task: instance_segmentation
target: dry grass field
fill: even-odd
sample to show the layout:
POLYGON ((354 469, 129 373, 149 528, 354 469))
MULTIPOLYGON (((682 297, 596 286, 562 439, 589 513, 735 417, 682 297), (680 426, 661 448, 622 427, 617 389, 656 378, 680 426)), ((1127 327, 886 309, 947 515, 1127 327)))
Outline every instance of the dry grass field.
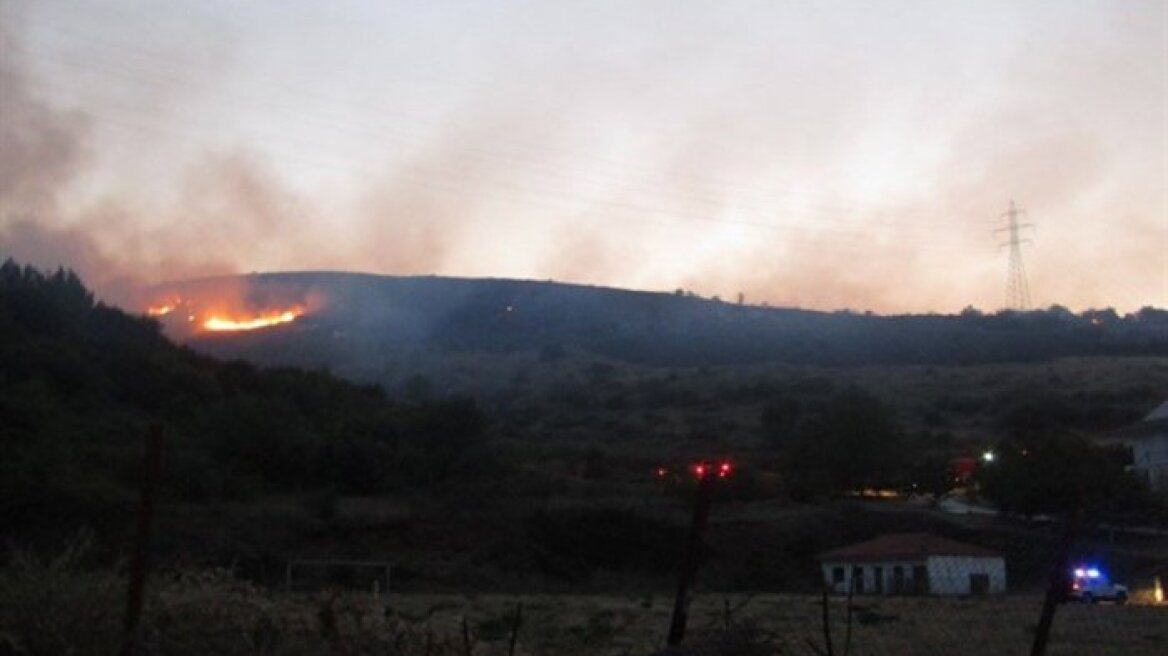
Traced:
MULTIPOLYGON (((508 654, 516 609, 523 608, 514 653, 518 656, 651 656, 662 649, 671 609, 670 595, 583 595, 393 594, 377 596, 368 592, 285 593, 255 586, 220 570, 159 576, 151 585, 142 626, 142 654, 182 656, 208 654, 251 656, 320 654, 418 656, 500 656, 508 654)), ((832 597, 829 602, 835 654, 844 654, 845 640, 854 656, 976 656, 1028 654, 1041 603, 1040 594, 1011 594, 999 597, 962 599, 856 597, 852 603, 851 638, 847 638, 846 598, 832 597)), ((63 557, 43 565, 23 559, 0 571, 0 654, 108 654, 117 652, 125 579, 108 572, 79 572, 63 557)), ((821 600, 812 594, 700 594, 695 598, 681 656, 811 656, 824 652, 821 600)), ((1058 608, 1048 656, 1161 656, 1168 645, 1168 607, 1134 603, 1127 606, 1066 604, 1058 608)))
MULTIPOLYGON (((440 634, 459 635, 463 616, 479 644, 475 654, 504 653, 512 615, 518 603, 524 604, 518 654, 604 656, 651 654, 663 646, 672 600, 665 596, 626 597, 565 595, 513 596, 460 596, 408 595, 389 598, 390 613, 427 624, 440 634)), ((923 598, 858 598, 853 601, 851 653, 857 655, 919 656, 1028 654, 1041 604, 1040 595, 1009 595, 995 598, 965 599, 923 598)), ((695 599, 687 637, 692 641, 716 643, 727 624, 727 607, 731 626, 771 640, 780 654, 815 654, 808 640, 822 649, 823 639, 820 599, 814 596, 773 594, 751 596, 710 594, 695 599)), ((1049 655, 1162 655, 1168 647, 1168 607, 1065 604, 1059 607, 1049 648, 1049 655)), ((833 598, 830 603, 835 651, 841 654, 846 632, 845 599, 833 598)))

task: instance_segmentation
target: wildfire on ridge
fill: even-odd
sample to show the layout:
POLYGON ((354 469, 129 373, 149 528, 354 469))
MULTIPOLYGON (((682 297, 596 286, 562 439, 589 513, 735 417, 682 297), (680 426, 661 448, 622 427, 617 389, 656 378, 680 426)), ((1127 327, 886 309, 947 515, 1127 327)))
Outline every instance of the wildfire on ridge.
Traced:
POLYGON ((252 330, 292 322, 305 313, 305 309, 299 305, 288 309, 267 311, 256 315, 242 317, 237 315, 233 316, 225 316, 217 314, 212 314, 204 319, 201 323, 203 329, 216 332, 252 330))
POLYGON ((145 308, 145 314, 151 317, 167 320, 172 328, 176 325, 170 319, 172 315, 182 315, 191 326, 188 330, 218 332, 245 331, 264 328, 294 321, 308 311, 304 305, 296 305, 257 311, 232 309, 225 309, 221 301, 209 303, 199 302, 184 298, 174 298, 150 305, 145 308))
POLYGON ((153 317, 159 317, 164 316, 174 311, 178 306, 178 302, 168 302, 163 304, 153 305, 146 308, 146 315, 153 317))

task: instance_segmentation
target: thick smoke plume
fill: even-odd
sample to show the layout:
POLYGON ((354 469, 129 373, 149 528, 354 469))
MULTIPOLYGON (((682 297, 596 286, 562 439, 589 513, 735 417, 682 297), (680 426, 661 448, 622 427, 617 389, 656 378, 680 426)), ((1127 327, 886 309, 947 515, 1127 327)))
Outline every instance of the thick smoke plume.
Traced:
POLYGON ((108 300, 134 304, 133 288, 166 280, 250 271, 328 269, 389 273, 536 278, 696 293, 781 305, 900 312, 1000 307, 1006 270, 993 230, 1011 198, 1028 208, 1038 228, 1026 253, 1035 300, 1041 305, 1137 307, 1168 304, 1168 207, 1165 198, 1165 10, 1160 2, 1094 3, 1077 12, 1052 6, 922 9, 907 22, 864 4, 685 7, 651 3, 588 9, 511 7, 452 14, 423 8, 389 16, 386 9, 339 10, 293 25, 260 6, 228 11, 211 2, 200 10, 112 3, 110 11, 65 0, 40 5, 5 3, 0 49, 0 252, 35 265, 75 267, 108 300))

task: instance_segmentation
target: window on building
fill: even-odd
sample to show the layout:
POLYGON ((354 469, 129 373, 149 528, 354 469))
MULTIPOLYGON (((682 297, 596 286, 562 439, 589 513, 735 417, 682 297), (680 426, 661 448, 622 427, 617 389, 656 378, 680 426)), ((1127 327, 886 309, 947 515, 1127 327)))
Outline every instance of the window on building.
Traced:
POLYGON ((922 565, 914 565, 912 572, 912 583, 913 593, 918 595, 927 594, 929 590, 928 572, 926 566, 922 565))
POLYGON ((969 582, 970 588, 969 593, 974 596, 983 596, 988 594, 990 589, 990 579, 988 574, 982 573, 974 573, 969 575, 970 580, 969 582))
POLYGON ((832 571, 832 583, 843 583, 844 579, 844 567, 834 567, 832 571))
POLYGON ((903 566, 894 566, 893 569, 892 592, 895 594, 904 594, 906 590, 905 587, 905 572, 903 566))

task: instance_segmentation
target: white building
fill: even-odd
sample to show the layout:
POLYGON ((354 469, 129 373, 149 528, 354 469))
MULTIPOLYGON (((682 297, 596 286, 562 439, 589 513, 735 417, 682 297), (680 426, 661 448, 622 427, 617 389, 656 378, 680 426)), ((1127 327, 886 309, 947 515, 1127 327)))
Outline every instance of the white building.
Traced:
POLYGON ((1112 443, 1119 443, 1129 447, 1132 453, 1132 469, 1139 478, 1146 482, 1150 489, 1163 493, 1168 493, 1168 402, 1167 400, 1150 413, 1141 421, 1129 427, 1115 431, 1103 437, 1101 441, 1112 443))
POLYGON ((895 595, 901 594, 978 595, 1004 593, 1006 588, 1005 561, 1001 554, 989 549, 925 533, 886 534, 875 539, 826 552, 819 556, 825 584, 836 593, 845 593, 851 590, 856 594, 895 595))

